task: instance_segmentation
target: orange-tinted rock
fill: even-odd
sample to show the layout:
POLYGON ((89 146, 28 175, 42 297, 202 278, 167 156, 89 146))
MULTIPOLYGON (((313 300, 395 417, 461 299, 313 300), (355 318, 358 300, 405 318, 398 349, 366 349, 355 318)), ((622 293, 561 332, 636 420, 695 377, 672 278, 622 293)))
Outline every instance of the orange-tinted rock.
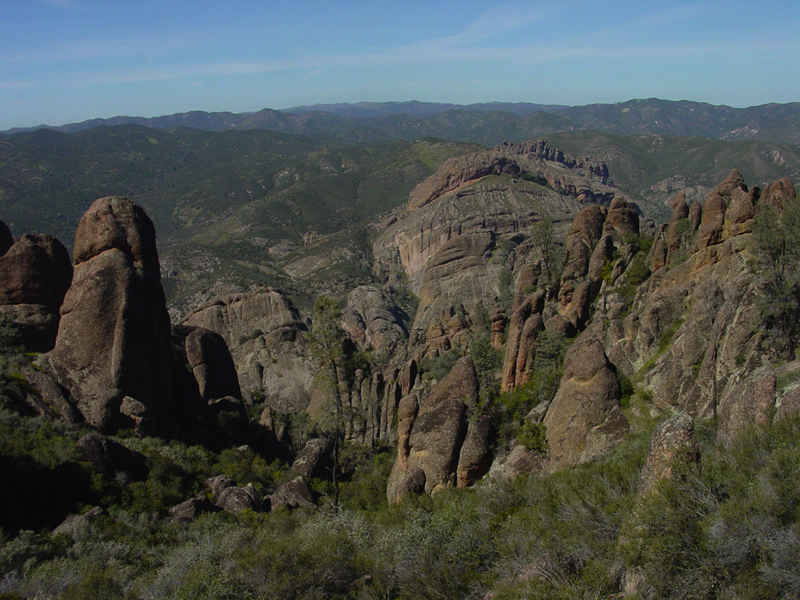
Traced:
POLYGON ((677 236, 677 226, 678 222, 689 217, 689 207, 686 201, 684 192, 679 192, 673 200, 670 220, 667 228, 666 237, 667 247, 670 252, 678 250, 680 241, 677 236))
POLYGON ((609 232, 613 232, 618 242, 622 242, 626 236, 638 236, 639 232, 639 217, 638 213, 634 207, 622 197, 615 197, 609 205, 607 217, 604 226, 604 231, 609 232))
POLYGON ((172 380, 173 352, 170 336, 170 325, 160 278, 153 226, 140 207, 125 199, 114 197, 96 201, 79 224, 75 247, 80 260, 75 268, 72 284, 64 299, 55 349, 48 355, 49 363, 57 380, 70 391, 86 421, 102 430, 113 430, 125 422, 119 408, 127 395, 146 406, 148 419, 157 427, 164 423, 172 380))
POLYGON ((76 266, 89 260, 112 248, 118 249, 131 258, 135 267, 143 269, 153 278, 160 279, 160 269, 156 247, 155 228, 143 209, 128 199, 120 196, 110 196, 96 200, 80 220, 76 234, 73 256, 76 266))
POLYGON ((619 407, 620 388, 617 377, 605 353, 602 342, 587 331, 570 346, 564 361, 564 373, 558 390, 546 414, 544 421, 550 454, 550 470, 558 470, 588 461, 617 444, 628 432, 629 426, 619 407))
POLYGON ((792 201, 796 196, 796 189, 790 177, 784 177, 765 186, 760 196, 759 205, 768 205, 778 210, 782 210, 786 203, 792 201))

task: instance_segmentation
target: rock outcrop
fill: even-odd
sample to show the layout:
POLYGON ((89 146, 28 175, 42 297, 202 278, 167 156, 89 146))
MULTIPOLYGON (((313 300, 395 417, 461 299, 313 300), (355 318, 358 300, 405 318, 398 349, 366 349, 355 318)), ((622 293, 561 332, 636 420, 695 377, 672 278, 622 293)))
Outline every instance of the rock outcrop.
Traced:
POLYGON ((652 494, 660 481, 672 479, 676 471, 693 466, 699 459, 699 448, 694 436, 694 429, 692 420, 688 415, 679 413, 662 421, 656 428, 651 439, 645 464, 640 474, 638 494, 641 498, 652 494))
POLYGON ((60 242, 51 236, 38 234, 26 234, 14 243, 7 227, 3 223, 0 229, 0 279, 0 318, 14 327, 27 348, 32 351, 47 352, 54 347, 58 330, 59 310, 72 280, 73 271, 68 252, 60 242))
POLYGON ((201 327, 183 326, 173 326, 172 331, 174 336, 181 341, 186 358, 186 362, 191 370, 197 383, 199 394, 205 402, 226 397, 242 398, 241 392, 235 366, 227 345, 221 335, 201 327))
POLYGON ((408 336, 407 327, 408 317, 392 300, 390 296, 384 291, 372 286, 358 286, 348 294, 347 305, 342 316, 342 324, 350 339, 361 349, 384 349, 390 353, 405 343, 408 336))
POLYGON ((166 415, 172 376, 172 355, 169 320, 161 284, 153 225, 142 209, 128 199, 114 196, 100 199, 94 202, 79 223, 74 250, 75 266, 73 280, 64 300, 55 348, 48 356, 49 365, 59 383, 69 390, 87 422, 103 431, 112 430, 127 423, 120 410, 123 398, 129 396, 144 404, 152 424, 162 425, 166 415))
POLYGON ((563 375, 559 388, 548 409, 544 419, 550 456, 548 465, 550 470, 558 470, 588 461, 616 445, 629 432, 629 425, 619 406, 620 388, 614 368, 609 361, 601 341, 593 330, 586 330, 570 347, 564 360, 563 375))
POLYGON ((431 493, 443 488, 456 486, 460 479, 463 485, 468 485, 484 474, 489 466, 489 444, 491 433, 490 424, 482 418, 468 424, 467 408, 474 405, 478 396, 478 382, 474 366, 469 357, 464 357, 457 362, 451 370, 431 391, 430 395, 419 406, 415 397, 407 397, 402 400, 398 411, 399 427, 398 456, 389 479, 387 495, 391 502, 396 502, 405 494, 424 488, 425 492, 431 493))
POLYGON ((311 358, 303 334, 308 328, 300 319, 298 311, 282 293, 269 287, 251 292, 226 296, 199 307, 182 320, 183 325, 203 328, 221 335, 231 351, 244 399, 248 400, 264 391, 268 405, 274 409, 288 413, 306 409, 310 403, 314 377, 318 367, 311 358))

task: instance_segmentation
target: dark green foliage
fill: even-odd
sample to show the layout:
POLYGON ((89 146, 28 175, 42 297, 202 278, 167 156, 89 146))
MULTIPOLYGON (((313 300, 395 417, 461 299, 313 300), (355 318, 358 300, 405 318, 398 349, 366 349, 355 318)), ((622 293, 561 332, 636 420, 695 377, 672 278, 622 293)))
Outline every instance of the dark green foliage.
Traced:
POLYGON ((563 335, 553 330, 545 330, 539 334, 533 367, 528 376, 528 381, 509 392, 501 394, 486 407, 493 415, 498 432, 498 438, 501 443, 506 443, 513 438, 524 444, 527 442, 533 446, 539 445, 535 441, 540 432, 531 430, 534 424, 529 424, 525 418, 533 408, 542 403, 550 402, 556 393, 562 374, 563 361, 569 342, 563 335))
POLYGON ((755 243, 753 269, 757 276, 762 293, 756 296, 756 305, 769 338, 789 359, 793 359, 800 320, 800 246, 797 242, 800 237, 800 203, 796 200, 787 204, 780 215, 772 206, 762 206, 757 218, 753 235, 755 243))
POLYGON ((481 333, 490 333, 491 323, 489 311, 483 302, 479 300, 476 304, 470 317, 470 319, 474 327, 481 333))
POLYGON ((507 315, 511 313, 515 294, 515 282, 512 274, 508 269, 504 268, 500 271, 498 278, 499 294, 497 302, 504 308, 507 315))
POLYGON ((427 379, 431 379, 440 380, 446 376, 461 356, 455 349, 442 353, 435 357, 429 357, 422 359, 420 369, 421 367, 422 376, 427 379))
MULTIPOLYGON (((613 451, 586 465, 553 474, 413 498, 397 506, 386 506, 385 483, 393 461, 392 453, 349 443, 342 447, 341 510, 330 511, 323 496, 320 510, 283 511, 271 514, 208 514, 189 524, 170 523, 156 513, 137 513, 118 505, 105 505, 111 516, 71 524, 61 533, 22 531, 0 539, 0 569, 5 597, 218 599, 293 598, 427 599, 481 597, 492 591, 495 598, 611 598, 619 595, 619 568, 639 570, 658 598, 748 599, 797 598, 800 587, 800 417, 780 421, 764 432, 750 431, 729 447, 716 444, 714 430, 704 423, 696 424, 702 463, 661 484, 644 502, 637 498, 639 475, 649 445, 650 431, 630 437, 613 451)), ((152 480, 176 484, 186 495, 199 478, 218 468, 265 484, 283 479, 278 467, 266 467, 254 452, 229 450, 216 457, 202 448, 148 439, 129 441, 154 464, 152 480)), ((43 423, 16 417, 14 431, 24 431, 27 452, 45 464, 69 455, 71 434, 66 428, 52 430, 40 439, 30 437, 43 423)), ((4 427, 4 454, 23 440, 4 427)), ((525 432, 535 436, 538 429, 531 425, 525 432)))
POLYGON ((635 388, 630 378, 626 374, 617 368, 616 375, 619 383, 620 391, 620 406, 623 408, 627 408, 630 404, 631 398, 635 392, 635 388))
POLYGON ((637 287, 647 280, 650 277, 651 273, 646 261, 646 253, 642 250, 636 254, 635 254, 625 272, 627 284, 637 287))
POLYGON ((488 335, 481 335, 473 340, 469 347, 469 354, 475 367, 481 385, 488 385, 494 378, 498 371, 502 368, 503 358, 503 354, 501 350, 496 349, 492 346, 491 339, 488 335))

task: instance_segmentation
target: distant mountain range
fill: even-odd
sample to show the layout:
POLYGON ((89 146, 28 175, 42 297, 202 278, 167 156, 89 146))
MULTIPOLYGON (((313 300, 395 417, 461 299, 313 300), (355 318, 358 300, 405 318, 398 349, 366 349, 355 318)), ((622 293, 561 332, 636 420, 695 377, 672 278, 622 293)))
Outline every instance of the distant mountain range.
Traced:
POLYGON ((465 105, 419 102, 400 102, 340 104, 323 104, 290 108, 285 110, 264 109, 254 113, 208 112, 194 111, 150 118, 121 116, 107 119, 96 119, 54 127, 45 125, 33 128, 8 130, 6 134, 45 128, 72 133, 100 126, 131 124, 160 129, 187 127, 210 131, 266 129, 288 133, 331 137, 346 143, 371 143, 393 140, 411 140, 428 137, 495 145, 505 140, 518 141, 549 133, 589 130, 618 135, 650 134, 701 137, 729 141, 752 139, 784 144, 800 144, 800 103, 768 104, 745 108, 736 108, 689 101, 646 99, 620 103, 577 106, 544 105, 528 103, 489 103, 465 105))

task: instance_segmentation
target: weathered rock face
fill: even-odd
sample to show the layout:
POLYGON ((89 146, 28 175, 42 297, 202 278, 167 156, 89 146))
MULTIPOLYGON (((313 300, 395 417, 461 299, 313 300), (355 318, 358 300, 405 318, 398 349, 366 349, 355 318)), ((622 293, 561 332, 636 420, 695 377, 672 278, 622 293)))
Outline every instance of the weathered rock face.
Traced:
MULTIPOLYGON (((59 310, 72 280, 72 267, 67 250, 59 241, 50 236, 25 234, 16 242, 8 246, 0 259, 0 314, 17 328, 27 348, 34 351, 45 352, 53 348, 58 330, 59 310)), ((0 247, 7 245, 10 234, 4 224, 5 232, 0 231, 0 247)))
POLYGON ((559 192, 581 198, 586 202, 599 202, 612 199, 604 191, 599 194, 588 181, 594 181, 597 188, 609 183, 608 168, 604 163, 583 157, 571 157, 552 147, 542 140, 530 140, 519 143, 504 143, 492 150, 452 158, 445 161, 435 173, 412 190, 409 199, 409 209, 418 209, 469 182, 493 174, 519 175, 525 172, 546 182, 559 192), (566 175, 564 170, 559 171, 543 168, 549 161, 572 171, 580 177, 566 175))
POLYGON ((59 310, 72 279, 72 267, 67 250, 60 242, 51 236, 38 234, 25 234, 0 257, 0 305, 19 304, 33 304, 42 305, 54 313, 59 310))
POLYGON ((660 481, 672 478, 676 469, 691 466, 699 460, 699 448, 694 436, 692 419, 687 414, 677 414, 659 423, 652 436, 645 464, 640 474, 638 494, 642 496, 650 495, 660 481))
POLYGON ((342 324, 350 339, 354 341, 360 349, 383 348, 392 353, 397 347, 405 343, 408 336, 406 325, 408 317, 391 299, 387 293, 377 288, 370 286, 359 286, 350 292, 348 296, 347 305, 342 317, 342 324))
POLYGON ((203 513, 213 511, 215 508, 211 501, 204 494, 200 494, 175 506, 171 507, 168 511, 169 515, 175 522, 188 523, 194 520, 203 513))
POLYGON ((76 265, 86 262, 108 250, 114 248, 119 250, 131 259, 135 268, 144 270, 150 276, 160 279, 160 270, 156 245, 155 228, 143 209, 126 198, 118 196, 111 196, 95 201, 86 212, 80 221, 76 232, 73 256, 76 265))
POLYGON ((303 477, 308 478, 314 477, 325 478, 330 475, 332 465, 331 461, 333 450, 333 441, 325 438, 316 438, 308 441, 305 446, 296 457, 291 468, 303 477))
POLYGON ((119 412, 123 398, 128 395, 146 406, 149 419, 157 426, 163 422, 169 396, 172 372, 172 355, 169 320, 160 279, 152 224, 142 210, 131 201, 116 196, 95 201, 79 225, 75 248, 76 263, 73 281, 61 309, 62 316, 55 348, 48 356, 50 366, 58 381, 70 391, 86 421, 102 430, 113 429, 124 424, 126 418, 119 412))
POLYGON ((466 418, 467 406, 474 404, 478 396, 478 382, 474 367, 469 356, 458 361, 448 374, 435 386, 426 400, 416 407, 416 398, 410 397, 402 399, 398 413, 399 429, 398 456, 389 479, 387 495, 391 502, 397 502, 402 495, 420 487, 420 483, 424 478, 424 490, 429 493, 445 487, 456 487, 459 472, 465 485, 484 473, 488 466, 490 427, 482 421, 469 425, 466 418), (463 447, 469 429, 473 430, 469 443, 463 447), (464 464, 459 462, 463 454, 464 464))
MULTIPOLYGON (((508 272, 517 273, 528 263, 540 260, 538 247, 534 248, 528 239, 530 227, 549 220, 558 239, 585 202, 611 202, 614 193, 604 165, 566 156, 542 142, 534 140, 518 144, 505 144, 491 151, 457 158, 443 164, 440 170, 411 193, 408 213, 387 222, 373 246, 376 275, 389 281, 400 272, 407 277, 410 289, 422 299, 410 333, 409 347, 429 346, 422 351, 414 350, 413 357, 430 356, 457 344, 447 331, 449 324, 440 322, 440 315, 451 309, 471 314, 478 302, 490 307, 502 290, 501 274, 508 272), (488 234, 492 241, 483 243, 488 234)), ((626 208, 621 206, 617 213, 620 228, 626 223, 626 208)))
POLYGON ((766 185, 761 194, 760 203, 764 205, 768 205, 781 211, 786 203, 793 200, 796 196, 796 190, 792 181, 788 176, 766 185))
POLYGON ((302 333, 307 330, 296 309, 286 297, 274 289, 266 288, 252 292, 230 295, 199 307, 183 320, 184 325, 203 328, 217 333, 223 337, 231 351, 243 395, 246 400, 263 389, 269 406, 282 412, 293 412, 306 409, 310 402, 314 377, 318 367, 311 359, 302 333))
POLYGON ((562 282, 583 277, 587 274, 591 258, 595 247, 601 238, 608 210, 603 207, 595 205, 591 205, 584 208, 578 213, 567 235, 565 264, 562 274, 562 282))
POLYGON ((242 487, 230 486, 222 490, 219 495, 214 501, 214 505, 230 513, 237 514, 247 510, 257 512, 261 512, 261 503, 255 490, 251 484, 242 487))
POLYGON ((745 431, 751 428, 765 429, 772 419, 776 396, 776 376, 774 370, 768 365, 752 372, 749 376, 741 380, 729 388, 726 394, 722 397, 719 408, 719 435, 723 443, 731 443, 745 431))
POLYGON ((272 512, 284 508, 290 509, 304 507, 309 507, 313 506, 313 497, 310 489, 301 475, 291 481, 279 487, 273 495, 269 497, 272 512))
POLYGON ((629 425, 619 406, 620 390, 617 377, 600 341, 595 331, 588 329, 570 346, 564 361, 564 374, 558 390, 544 418, 550 454, 549 466, 550 470, 558 470, 588 461, 617 444, 628 433, 629 425))
POLYGON ((241 344, 240 339, 254 338, 265 335, 272 341, 296 338, 296 332, 307 329, 300 320, 298 312, 288 299, 278 291, 270 288, 266 288, 253 292, 234 294, 204 304, 193 311, 183 319, 182 324, 208 329, 221 335, 225 340, 229 348, 234 349, 241 344))
POLYGON ((174 335, 182 341, 187 361, 197 382, 199 392, 202 399, 207 402, 214 399, 218 399, 230 396, 238 399, 242 397, 235 366, 227 346, 221 335, 200 327, 193 327, 185 326, 173 326, 172 330, 174 335))

